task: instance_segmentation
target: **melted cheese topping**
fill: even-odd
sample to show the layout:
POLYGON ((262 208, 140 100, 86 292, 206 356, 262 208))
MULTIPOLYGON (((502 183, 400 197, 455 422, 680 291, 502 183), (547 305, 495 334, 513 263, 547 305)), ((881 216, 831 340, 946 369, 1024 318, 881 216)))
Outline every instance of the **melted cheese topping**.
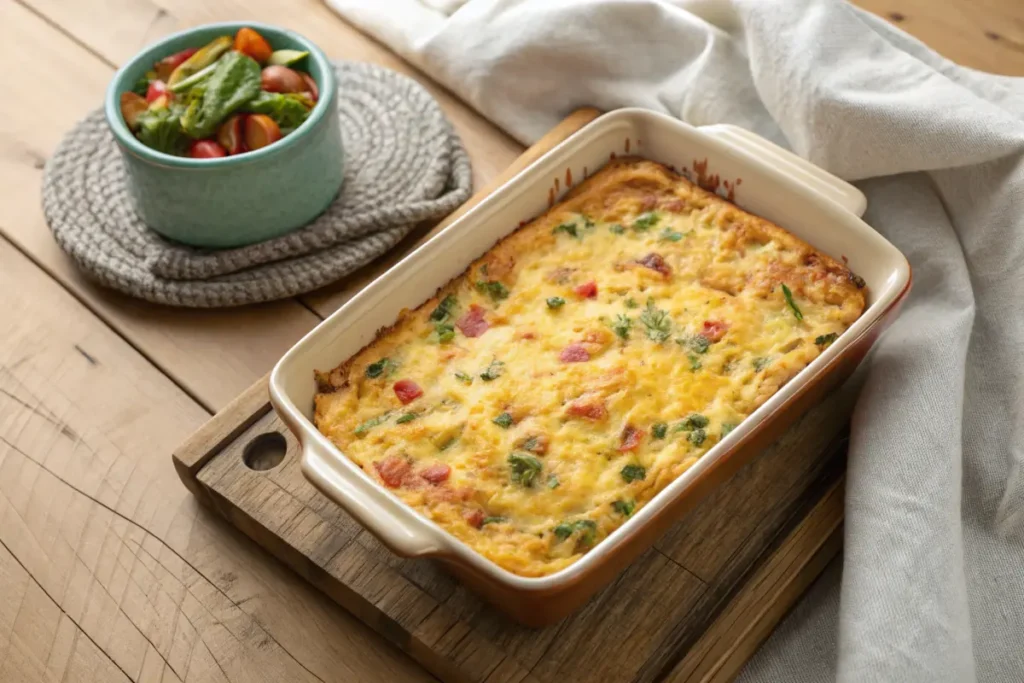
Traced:
POLYGON ((859 316, 864 309, 863 284, 843 266, 770 223, 750 215, 652 161, 626 160, 610 164, 547 213, 505 239, 417 310, 404 312, 395 326, 341 367, 318 376, 321 391, 316 398, 316 425, 350 458, 412 506, 501 566, 523 576, 544 576, 571 564, 625 521, 810 362, 859 316))

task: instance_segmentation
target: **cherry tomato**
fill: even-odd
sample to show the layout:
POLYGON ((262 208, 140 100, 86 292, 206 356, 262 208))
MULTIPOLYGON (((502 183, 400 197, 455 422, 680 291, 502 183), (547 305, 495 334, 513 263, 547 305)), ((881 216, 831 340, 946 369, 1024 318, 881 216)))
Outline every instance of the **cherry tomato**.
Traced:
POLYGON ((189 155, 193 158, 217 158, 227 156, 226 150, 214 140, 199 140, 192 143, 189 155))
POLYGON ((299 72, 300 77, 302 78, 306 85, 306 90, 310 95, 314 103, 318 101, 319 95, 318 87, 314 79, 307 73, 303 72, 299 72))
POLYGON ((174 96, 168 90, 165 82, 158 79, 150 82, 147 91, 145 98, 147 102, 152 102, 159 97, 166 95, 168 100, 174 96))
POLYGON ((166 57, 158 61, 154 66, 156 72, 159 79, 165 81, 169 78, 171 73, 181 64, 197 52, 199 48, 188 48, 179 52, 166 57))
POLYGON ((298 72, 285 66, 273 65, 263 68, 261 76, 261 85, 263 90, 276 93, 293 93, 302 92, 307 89, 307 84, 298 72))
POLYGON ((258 32, 251 28, 243 27, 236 34, 234 41, 234 49, 241 53, 245 54, 261 64, 267 61, 270 57, 273 51, 269 44, 258 32))
POLYGON ((226 149, 229 155, 235 155, 247 151, 245 144, 244 133, 244 125, 246 116, 243 114, 236 114, 227 119, 220 127, 217 134, 217 140, 222 147, 226 149))
POLYGON ((268 116, 260 114, 252 114, 246 117, 244 124, 244 134, 245 144, 248 150, 253 151, 267 146, 279 140, 282 136, 279 128, 275 121, 268 116))
POLYGON ((148 109, 148 103, 143 97, 133 92, 123 92, 120 97, 120 109, 124 120, 130 129, 134 130, 137 126, 137 121, 140 114, 148 109))

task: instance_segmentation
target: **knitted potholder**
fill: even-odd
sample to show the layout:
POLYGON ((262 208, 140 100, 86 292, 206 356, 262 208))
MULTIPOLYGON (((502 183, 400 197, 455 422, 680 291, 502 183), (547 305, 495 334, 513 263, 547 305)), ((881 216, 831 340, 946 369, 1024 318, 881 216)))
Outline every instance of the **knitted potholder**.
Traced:
POLYGON ((172 242, 149 230, 134 211, 129 198, 121 155, 100 109, 92 113, 68 133, 46 165, 43 189, 43 211, 57 242, 85 272, 104 285, 153 302, 190 307, 232 306, 289 297, 321 287, 350 273, 392 248, 419 222, 448 215, 471 195, 471 169, 464 148, 435 100, 413 79, 372 64, 335 62, 339 93, 338 108, 345 155, 345 179, 339 195, 323 214, 299 230, 255 245, 221 250, 198 249, 172 242))

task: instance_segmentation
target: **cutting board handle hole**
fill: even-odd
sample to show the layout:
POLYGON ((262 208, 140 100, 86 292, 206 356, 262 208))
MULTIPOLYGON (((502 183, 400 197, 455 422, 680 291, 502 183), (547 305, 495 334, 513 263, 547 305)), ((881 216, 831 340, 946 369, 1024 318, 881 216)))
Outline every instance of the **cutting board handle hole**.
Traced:
POLYGON ((287 443, 285 437, 279 432, 269 432, 258 435, 246 445, 242 456, 244 464, 250 469, 257 471, 264 471, 272 469, 281 463, 287 451, 287 443))

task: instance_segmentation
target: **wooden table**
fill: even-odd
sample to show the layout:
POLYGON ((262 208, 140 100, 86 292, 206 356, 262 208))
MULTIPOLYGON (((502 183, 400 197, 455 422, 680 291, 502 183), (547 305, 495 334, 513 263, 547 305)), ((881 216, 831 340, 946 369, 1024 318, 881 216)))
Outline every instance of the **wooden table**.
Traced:
MULTIPOLYGON (((144 44, 171 31, 203 22, 242 18, 287 25, 307 35, 335 56, 377 62, 419 78, 438 96, 469 149, 478 188, 494 178, 523 150, 519 145, 382 47, 344 24, 316 0, 17 0, 0 4, 0 55, 8 66, 0 138, 0 337, 0 674, 1 681, 433 681, 426 672, 197 503, 179 481, 168 458, 170 451, 218 409, 262 375, 293 342, 343 302, 355 283, 371 278, 379 265, 322 292, 273 304, 230 311, 181 311, 147 305, 98 289, 86 281, 53 243, 38 206, 42 167, 64 131, 99 102, 114 69, 144 44)), ((860 0, 861 5, 895 22, 959 63, 1004 74, 1024 74, 1024 6, 1017 0, 860 0)))

